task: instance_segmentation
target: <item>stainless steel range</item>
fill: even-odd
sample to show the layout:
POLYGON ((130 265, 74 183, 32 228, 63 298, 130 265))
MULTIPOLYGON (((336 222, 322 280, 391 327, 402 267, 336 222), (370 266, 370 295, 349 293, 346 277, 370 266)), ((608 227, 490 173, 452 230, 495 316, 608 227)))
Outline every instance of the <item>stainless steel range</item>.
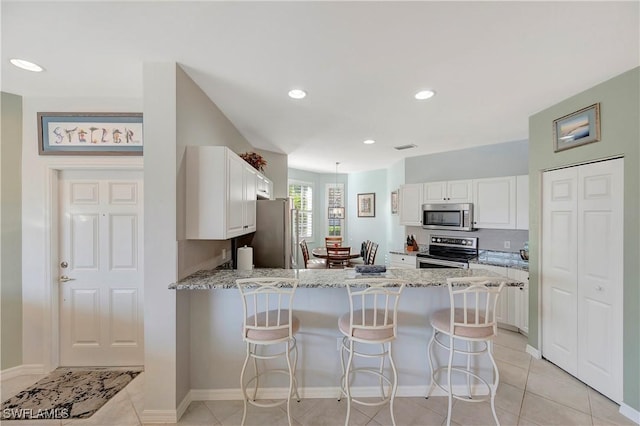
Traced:
POLYGON ((478 238, 474 237, 456 237, 432 235, 428 253, 417 253, 417 268, 463 268, 465 269, 469 267, 468 261, 478 256, 478 238))

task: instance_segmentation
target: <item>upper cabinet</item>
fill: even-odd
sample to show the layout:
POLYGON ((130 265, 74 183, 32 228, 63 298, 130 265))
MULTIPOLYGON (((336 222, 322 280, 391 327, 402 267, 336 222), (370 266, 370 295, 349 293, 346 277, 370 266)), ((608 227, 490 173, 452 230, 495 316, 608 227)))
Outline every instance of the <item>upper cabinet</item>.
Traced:
POLYGON ((258 198, 265 199, 274 199, 273 192, 273 182, 265 176, 258 172, 256 173, 257 181, 257 194, 258 198))
POLYGON ((424 183, 423 204, 449 203, 469 203, 473 201, 472 190, 472 180, 457 180, 453 181, 445 181, 424 183))
POLYGON ((482 179, 473 180, 474 225, 477 228, 516 229, 516 176, 507 176, 503 177, 482 179))
POLYGON ((422 222, 423 187, 423 184, 406 184, 400 186, 399 199, 400 199, 399 208, 399 217, 401 225, 412 226, 421 226, 422 222))
POLYGON ((529 175, 521 175, 516 177, 516 229, 527 230, 529 229, 529 175))
POLYGON ((228 148, 223 146, 188 146, 186 153, 186 238, 191 239, 227 239, 256 231, 257 171, 228 148))

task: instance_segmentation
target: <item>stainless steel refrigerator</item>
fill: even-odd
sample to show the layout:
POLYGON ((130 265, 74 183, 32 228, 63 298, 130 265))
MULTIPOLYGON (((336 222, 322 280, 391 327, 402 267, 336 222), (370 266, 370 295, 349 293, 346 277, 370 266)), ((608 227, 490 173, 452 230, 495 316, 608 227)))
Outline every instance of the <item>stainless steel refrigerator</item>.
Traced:
POLYGON ((251 244, 253 248, 253 263, 256 268, 297 268, 299 264, 298 211, 294 208, 291 199, 276 199, 274 200, 257 200, 257 206, 256 229, 251 244))

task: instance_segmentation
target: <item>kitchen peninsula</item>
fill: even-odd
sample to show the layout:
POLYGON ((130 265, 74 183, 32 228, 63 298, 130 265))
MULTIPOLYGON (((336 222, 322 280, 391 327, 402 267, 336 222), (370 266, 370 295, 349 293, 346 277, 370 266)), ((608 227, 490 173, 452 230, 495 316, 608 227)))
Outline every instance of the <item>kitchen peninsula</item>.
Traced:
MULTIPOLYGON (((199 271, 169 286, 184 304, 184 313, 178 320, 179 335, 185 345, 190 346, 189 355, 182 361, 189 364, 190 376, 188 382, 194 400, 226 400, 241 399, 239 379, 246 348, 241 336, 242 312, 241 298, 234 281, 239 278, 256 277, 294 277, 300 280, 294 299, 295 315, 300 319, 300 329, 296 336, 299 350, 296 376, 302 398, 338 398, 341 372, 340 359, 337 346, 342 336, 338 329, 338 318, 349 310, 347 291, 344 284, 345 279, 363 277, 352 269, 301 270, 291 269, 259 269, 248 271, 217 269, 199 271)), ((379 276, 404 279, 409 282, 400 297, 398 319, 398 337, 393 346, 393 354, 398 370, 398 396, 425 396, 430 379, 427 357, 427 344, 432 334, 432 329, 429 324, 429 314, 449 306, 449 295, 446 283, 447 277, 486 276, 494 278, 496 284, 504 281, 508 286, 522 286, 521 282, 488 270, 478 269, 411 269, 390 268, 379 276)), ((487 374, 492 370, 488 359, 479 361, 477 366, 479 374, 487 374)), ((281 382, 265 382, 269 395, 277 395, 281 382)), ((358 391, 363 392, 378 382, 357 384, 358 391)))
POLYGON ((242 278, 259 278, 276 277, 299 278, 298 288, 331 288, 344 287, 344 280, 352 278, 378 278, 401 279, 408 281, 406 287, 433 287, 446 286, 446 278, 471 277, 483 276, 495 278, 496 285, 504 281, 507 286, 520 286, 524 283, 490 271, 481 269, 457 269, 453 268, 431 269, 412 269, 388 268, 385 273, 377 274, 357 274, 354 269, 282 269, 260 268, 249 271, 244 271, 228 269, 216 269, 199 271, 169 286, 169 289, 178 290, 198 290, 235 288, 235 280, 242 278))

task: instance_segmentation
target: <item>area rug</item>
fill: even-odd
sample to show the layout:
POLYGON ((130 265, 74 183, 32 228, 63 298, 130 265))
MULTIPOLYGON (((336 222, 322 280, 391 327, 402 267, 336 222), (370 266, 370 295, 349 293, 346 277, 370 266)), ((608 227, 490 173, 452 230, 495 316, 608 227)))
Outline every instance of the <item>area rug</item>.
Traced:
POLYGON ((3 420, 50 419, 88 418, 137 376, 141 371, 101 368, 58 368, 47 376, 3 403, 0 417, 3 420))

